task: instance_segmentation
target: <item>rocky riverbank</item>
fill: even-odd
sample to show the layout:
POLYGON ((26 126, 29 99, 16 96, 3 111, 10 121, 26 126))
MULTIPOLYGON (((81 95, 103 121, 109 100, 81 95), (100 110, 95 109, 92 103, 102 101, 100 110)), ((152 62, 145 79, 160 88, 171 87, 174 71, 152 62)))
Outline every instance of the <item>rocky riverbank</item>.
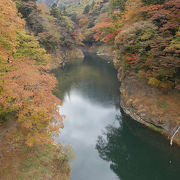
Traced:
POLYGON ((64 67, 66 64, 71 63, 78 63, 79 61, 81 62, 84 58, 84 54, 80 47, 75 47, 71 49, 58 49, 56 53, 52 54, 53 59, 50 66, 52 66, 49 68, 54 69, 60 67, 64 67))
POLYGON ((147 83, 144 78, 137 78, 135 74, 131 73, 128 75, 123 75, 123 71, 119 70, 118 78, 121 82, 120 93, 121 91, 121 98, 120 102, 124 112, 130 116, 135 120, 156 131, 157 131, 166 136, 170 141, 174 134, 173 142, 174 142, 180 145, 180 132, 177 131, 180 124, 180 111, 179 113, 180 105, 180 93, 176 90, 171 90, 171 92, 165 92, 158 89, 150 87, 147 83))

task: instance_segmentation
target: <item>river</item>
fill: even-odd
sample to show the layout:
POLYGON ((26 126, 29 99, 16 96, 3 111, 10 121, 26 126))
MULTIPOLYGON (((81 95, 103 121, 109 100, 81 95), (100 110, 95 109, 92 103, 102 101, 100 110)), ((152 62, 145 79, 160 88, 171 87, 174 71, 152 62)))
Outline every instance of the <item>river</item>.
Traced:
POLYGON ((55 93, 62 101, 63 106, 60 109, 61 113, 66 115, 64 122, 65 129, 61 130, 61 135, 55 138, 56 141, 65 145, 67 144, 71 144, 76 156, 75 160, 71 163, 72 167, 71 179, 74 180, 176 180, 180 179, 180 150, 175 146, 170 147, 169 142, 159 134, 152 131, 125 115, 119 106, 120 94, 119 90, 120 84, 117 78, 117 73, 112 64, 94 55, 86 55, 83 62, 70 65, 68 65, 63 69, 60 68, 53 71, 59 82, 59 84, 55 93))

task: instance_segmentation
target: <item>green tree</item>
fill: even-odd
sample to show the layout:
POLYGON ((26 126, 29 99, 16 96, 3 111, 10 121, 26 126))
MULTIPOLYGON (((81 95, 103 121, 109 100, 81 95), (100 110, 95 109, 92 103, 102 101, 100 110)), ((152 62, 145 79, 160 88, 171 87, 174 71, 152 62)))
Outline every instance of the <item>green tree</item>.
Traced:
POLYGON ((83 14, 88 14, 90 10, 90 5, 88 5, 90 4, 86 5, 84 9, 83 14))
POLYGON ((58 8, 56 3, 54 3, 51 8, 50 10, 50 14, 54 17, 58 19, 60 19, 62 15, 60 10, 58 8))
POLYGON ((116 9, 119 9, 124 10, 125 6, 125 4, 127 0, 110 0, 111 8, 112 11, 116 9))

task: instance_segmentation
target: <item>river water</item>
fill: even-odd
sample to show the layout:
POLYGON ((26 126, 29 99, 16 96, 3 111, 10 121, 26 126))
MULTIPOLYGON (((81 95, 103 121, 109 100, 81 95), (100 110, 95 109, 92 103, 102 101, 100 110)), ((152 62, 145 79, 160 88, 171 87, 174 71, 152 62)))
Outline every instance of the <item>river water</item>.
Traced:
POLYGON ((63 69, 60 68, 55 70, 54 73, 58 80, 59 84, 55 93, 62 101, 63 105, 60 109, 61 113, 66 115, 66 119, 64 121, 65 128, 61 131, 61 135, 54 140, 65 145, 70 143, 76 155, 75 159, 72 163, 72 167, 71 180, 180 180, 180 150, 174 146, 170 147, 168 141, 160 135, 146 128, 142 125, 136 122, 124 114, 119 105, 120 94, 119 91, 120 84, 117 79, 117 73, 113 66, 99 57, 94 55, 86 55, 83 62, 67 66, 63 69))

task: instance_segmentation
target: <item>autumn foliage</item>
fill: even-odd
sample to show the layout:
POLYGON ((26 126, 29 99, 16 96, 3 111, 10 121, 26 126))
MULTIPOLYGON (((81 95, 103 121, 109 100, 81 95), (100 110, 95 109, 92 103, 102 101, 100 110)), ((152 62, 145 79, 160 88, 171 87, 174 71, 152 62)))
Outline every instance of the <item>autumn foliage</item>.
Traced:
POLYGON ((61 104, 60 100, 53 95, 52 91, 56 84, 56 78, 46 72, 48 69, 48 62, 50 57, 43 48, 41 48, 37 40, 31 35, 27 35, 24 29, 25 23, 21 18, 21 16, 17 11, 15 3, 10 0, 0 1, 0 77, 0 117, 1 121, 9 118, 8 114, 12 114, 18 120, 19 132, 16 133, 29 147, 36 143, 40 144, 43 143, 50 143, 52 136, 59 134, 59 129, 63 127, 63 116, 60 115, 59 108, 61 104))
POLYGON ((179 54, 180 50, 179 32, 180 20, 180 2, 177 0, 168 0, 164 1, 154 0, 149 1, 143 0, 129 0, 123 5, 123 9, 117 6, 108 19, 105 19, 94 27, 96 33, 94 36, 95 39, 113 44, 116 55, 114 61, 117 68, 127 74, 132 71, 138 74, 142 72, 144 77, 146 78, 150 85, 164 89, 179 87, 180 82, 179 80, 180 58, 179 54))
POLYGON ((110 19, 106 18, 102 20, 104 21, 103 22, 96 24, 96 25, 93 29, 97 32, 94 36, 94 37, 96 41, 100 40, 106 42, 110 41, 113 38, 115 38, 116 34, 114 25, 112 21, 110 19))

